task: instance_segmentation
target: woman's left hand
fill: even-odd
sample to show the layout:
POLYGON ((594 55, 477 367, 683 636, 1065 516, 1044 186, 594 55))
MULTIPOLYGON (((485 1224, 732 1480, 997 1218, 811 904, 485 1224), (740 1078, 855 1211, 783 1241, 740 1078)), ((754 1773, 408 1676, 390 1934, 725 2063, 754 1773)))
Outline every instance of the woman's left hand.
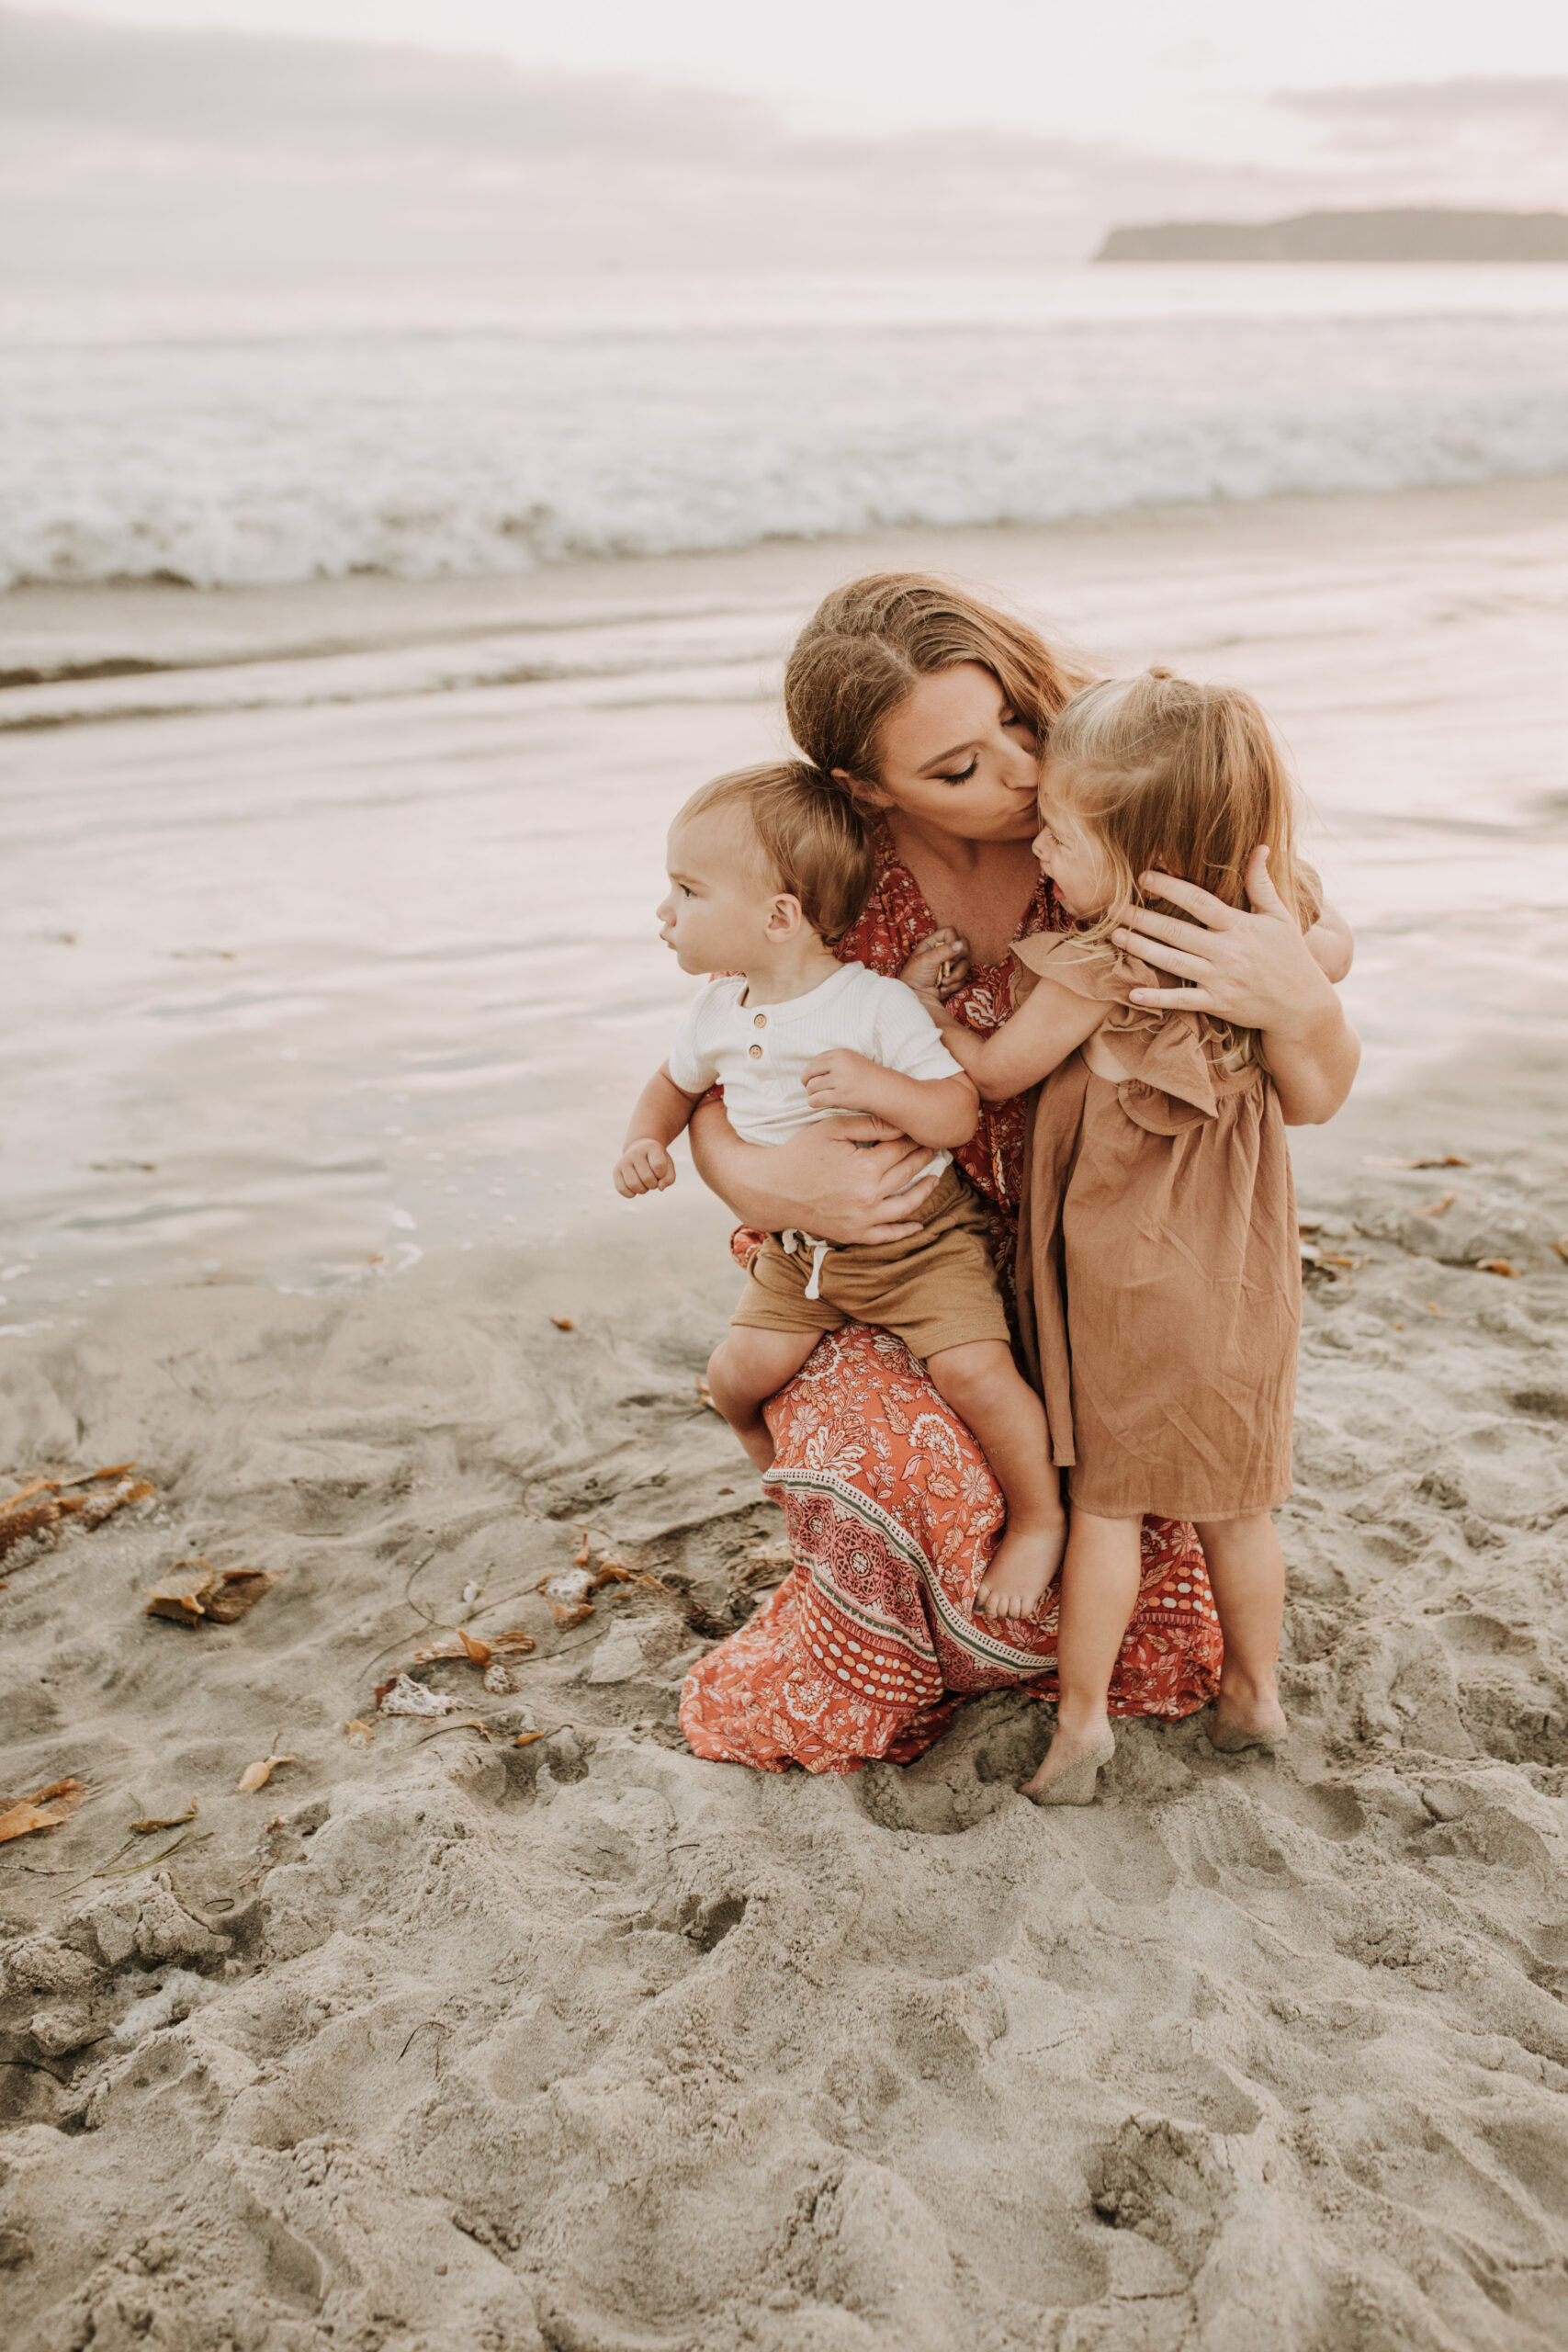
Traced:
POLYGON ((1205 889, 1156 871, 1140 876, 1140 888, 1191 912, 1192 922, 1141 909, 1113 936, 1115 944, 1189 985, 1132 989, 1129 1001, 1140 1006, 1204 1012, 1280 1038, 1312 1028, 1336 1001, 1334 988, 1314 957, 1293 916, 1271 883, 1267 847, 1258 846, 1249 858, 1244 881, 1252 912, 1233 909, 1205 889))

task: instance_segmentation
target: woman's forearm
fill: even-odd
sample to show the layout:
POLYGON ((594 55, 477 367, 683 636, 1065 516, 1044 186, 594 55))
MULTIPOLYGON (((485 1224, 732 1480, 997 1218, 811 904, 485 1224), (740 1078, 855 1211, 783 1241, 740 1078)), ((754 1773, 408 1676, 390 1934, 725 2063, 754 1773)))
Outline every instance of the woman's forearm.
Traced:
POLYGON ((848 1119, 812 1125, 781 1147, 758 1147, 736 1136, 721 1101, 699 1104, 690 1126, 693 1160, 705 1183, 747 1225, 766 1231, 805 1229, 842 1246, 874 1243, 907 1238, 919 1229, 919 1210, 942 1173, 929 1148, 903 1138, 879 1140, 872 1121, 848 1119))
POLYGON ((1327 1001, 1315 1014, 1282 1029, 1265 1028, 1260 1035, 1287 1125, 1322 1125, 1336 1114, 1348 1095, 1360 1059, 1360 1041, 1331 990, 1327 1001))
POLYGON ((1338 984, 1348 976, 1353 962, 1355 942, 1350 926, 1337 909, 1325 902, 1318 920, 1304 935, 1305 944, 1319 967, 1332 983, 1338 984))

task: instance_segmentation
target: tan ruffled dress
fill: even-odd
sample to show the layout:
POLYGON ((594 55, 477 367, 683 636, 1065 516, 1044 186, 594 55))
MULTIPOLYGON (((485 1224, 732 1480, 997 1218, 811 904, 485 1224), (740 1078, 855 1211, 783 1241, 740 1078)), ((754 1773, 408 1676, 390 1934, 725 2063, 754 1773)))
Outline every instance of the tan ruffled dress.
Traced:
POLYGON ((1282 1115, 1274 1086, 1256 1062, 1230 1070, 1219 1061, 1215 1024, 1206 1016, 1131 1007, 1129 989, 1166 983, 1137 958, 1091 951, 1068 933, 1014 942, 1020 994, 1039 975, 1108 1006, 1102 1043, 1130 1074, 1121 1084, 1092 1073, 1077 1050, 1042 1083, 1035 1109, 1017 1261, 1024 1354, 1045 1402, 1055 1463, 1068 1467, 1071 1501, 1098 1516, 1224 1520, 1271 1510, 1289 1497, 1301 1280, 1294 1195, 1282 1115))

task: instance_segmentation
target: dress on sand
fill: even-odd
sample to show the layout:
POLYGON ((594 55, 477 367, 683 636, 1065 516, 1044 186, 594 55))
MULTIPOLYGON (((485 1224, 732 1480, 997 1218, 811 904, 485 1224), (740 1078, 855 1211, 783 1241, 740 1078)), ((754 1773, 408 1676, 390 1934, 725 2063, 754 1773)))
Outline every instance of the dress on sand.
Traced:
MULTIPOLYGON (((795 1566, 745 1628, 718 1645, 685 1679, 680 1722, 695 1754, 776 1771, 849 1772, 876 1759, 910 1762, 942 1736, 960 1697, 1014 1686, 1055 1698, 1056 1602, 1053 1592, 1039 1623, 994 1627, 973 1606, 1005 1518, 1001 1496, 977 1445, 898 1340, 862 1325, 825 1336, 798 1376, 767 1408, 778 1452, 766 1488, 784 1511, 795 1566)), ((1222 1645, 1201 1553, 1190 1524, 1148 1517, 1144 1523, 1141 1592, 1110 1690, 1113 1713, 1179 1718, 1206 1704, 1216 1692, 1222 1645)), ((1018 1208, 1026 1159, 1027 1099, 984 1107, 977 1135, 953 1156, 991 1209, 999 1278, 1010 1301, 1018 1208)), ((878 832, 876 888, 863 915, 835 952, 894 978, 936 922, 883 827, 878 832)), ((1010 1009, 1010 966, 975 967, 953 1009, 979 1034, 998 1028, 1010 1009)), ((1061 929, 1064 918, 1043 880, 1022 927, 1026 936, 1061 929)), ((761 1245, 756 1234, 737 1237, 738 1257, 761 1245)))
POLYGON ((1121 1082, 1092 1073, 1077 1050, 1046 1079, 1038 1096, 1020 1244, 1019 1311, 1024 1353, 1044 1399, 1055 1462, 1067 1466, 1072 1503, 1104 1518, 1137 1518, 1149 1509, 1200 1521, 1245 1517, 1275 1508, 1288 1497, 1302 1283, 1294 1200, 1283 1119, 1275 1089, 1256 1061, 1228 1069, 1218 1057, 1224 1038, 1208 1016, 1136 1008, 1125 1001, 1131 988, 1158 986, 1161 976, 1134 957, 1088 948, 1069 935, 1020 940, 1013 952, 1023 969, 1108 1007, 1100 1039, 1128 1076, 1121 1082))

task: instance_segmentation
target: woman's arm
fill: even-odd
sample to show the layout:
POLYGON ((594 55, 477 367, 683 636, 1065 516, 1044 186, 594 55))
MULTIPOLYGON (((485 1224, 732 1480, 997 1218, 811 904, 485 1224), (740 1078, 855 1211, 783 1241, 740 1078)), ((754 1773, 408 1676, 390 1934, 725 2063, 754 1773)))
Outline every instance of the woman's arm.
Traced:
POLYGON ((704 1181, 746 1225, 769 1232, 799 1227, 841 1246, 907 1239, 920 1230, 919 1220, 910 1213, 921 1205, 943 1172, 931 1162, 930 1148, 905 1138, 881 1139, 874 1121, 849 1118, 817 1123, 778 1148, 752 1145, 736 1136, 721 1100, 701 1102, 690 1124, 693 1159, 704 1181))
POLYGON ((836 1048, 824 1053, 805 1071, 803 1082, 813 1109, 864 1114, 886 1122, 897 1131, 927 1147, 949 1148, 970 1141, 978 1122, 978 1099, 975 1084, 966 1077, 921 1080, 877 1063, 850 1048, 836 1048))
POLYGON ((1354 957, 1354 937, 1348 923, 1337 909, 1325 902, 1317 922, 1304 933, 1305 944, 1314 959, 1331 983, 1338 984, 1348 975, 1354 957))
POLYGON ((1259 1031, 1288 1125, 1320 1124, 1333 1116, 1349 1091, 1359 1060, 1360 1042, 1346 1019, 1330 980, 1269 877, 1267 851, 1259 847, 1249 861, 1245 882, 1252 912, 1238 911, 1200 888, 1161 873, 1141 876, 1142 887, 1192 913, 1191 922, 1141 909, 1115 936, 1116 944, 1190 985, 1131 990, 1131 1001, 1139 1005, 1208 1012, 1259 1031))

